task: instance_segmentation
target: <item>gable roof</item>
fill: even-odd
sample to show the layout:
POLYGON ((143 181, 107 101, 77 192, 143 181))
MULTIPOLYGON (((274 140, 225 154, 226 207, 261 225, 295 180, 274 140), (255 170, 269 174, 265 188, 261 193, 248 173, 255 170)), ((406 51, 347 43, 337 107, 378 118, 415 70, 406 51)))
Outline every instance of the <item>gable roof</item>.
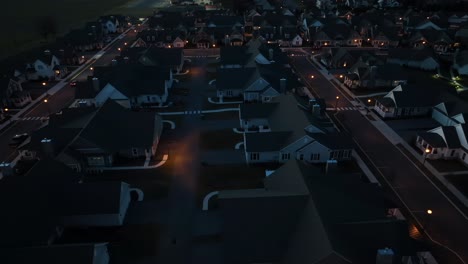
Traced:
MULTIPOLYGON (((124 149, 139 148, 144 148, 149 149, 153 145, 156 135, 160 136, 162 132, 162 120, 160 116, 154 113, 148 112, 134 112, 121 106, 112 100, 108 100, 98 111, 95 116, 81 133, 80 138, 93 143, 109 152, 114 153, 124 149)), ((79 144, 74 144, 74 148, 79 147, 79 144)))

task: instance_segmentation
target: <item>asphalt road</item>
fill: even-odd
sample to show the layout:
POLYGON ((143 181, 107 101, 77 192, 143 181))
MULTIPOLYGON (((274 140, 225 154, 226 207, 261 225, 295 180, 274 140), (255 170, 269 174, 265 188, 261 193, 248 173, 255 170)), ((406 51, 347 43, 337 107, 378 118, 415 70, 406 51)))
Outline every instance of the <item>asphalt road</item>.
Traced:
MULTIPOLYGON (((41 120, 35 120, 41 117, 46 117, 50 114, 58 112, 62 109, 68 107, 73 102, 75 94, 74 88, 69 85, 67 85, 55 94, 47 98, 47 103, 43 101, 33 107, 25 114, 11 126, 0 133, 0 161, 11 161, 19 154, 16 150, 7 146, 11 139, 16 134, 27 133, 31 133, 41 126, 41 120)), ((105 50, 105 53, 81 72, 72 76, 72 80, 81 81, 86 80, 87 76, 91 74, 90 68, 93 66, 109 65, 113 59, 121 52, 117 49, 125 47, 124 43, 133 41, 137 33, 132 30, 131 29, 124 38, 118 40, 105 50)))
MULTIPOLYGON (((423 226, 432 239, 458 253, 465 263, 468 263, 468 232, 467 219, 450 201, 417 167, 412 161, 408 158, 395 146, 391 143, 358 111, 340 111, 334 116, 352 136, 359 147, 365 154, 366 158, 371 161, 368 166, 374 168, 392 187, 402 201, 423 226), (434 213, 430 216, 425 213, 430 208, 434 213)), ((315 75, 315 78, 309 81, 310 86, 320 97, 324 98, 329 102, 333 102, 334 97, 343 95, 332 83, 328 82, 305 57, 293 58, 293 63, 299 71, 300 75, 305 76, 315 75)), ((463 263, 450 252, 443 256, 440 263, 463 263)), ((351 104, 343 100, 342 104, 351 104)))

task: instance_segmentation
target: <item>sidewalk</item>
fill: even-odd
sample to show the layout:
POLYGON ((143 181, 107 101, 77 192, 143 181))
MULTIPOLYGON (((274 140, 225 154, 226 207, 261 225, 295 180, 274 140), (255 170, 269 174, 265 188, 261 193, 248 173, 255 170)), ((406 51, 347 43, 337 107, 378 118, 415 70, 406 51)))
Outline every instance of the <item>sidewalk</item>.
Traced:
MULTIPOLYGON (((78 73, 80 73, 104 54, 105 54, 107 48, 108 48, 128 33, 134 27, 131 27, 120 35, 115 38, 109 43, 99 51, 91 58, 68 75, 68 78, 60 80, 57 84, 52 87, 45 93, 44 93, 14 115, 11 116, 11 120, 15 120, 19 119, 19 118, 33 107, 36 107, 38 103, 39 103, 46 97, 51 96, 58 92, 64 87, 68 85, 69 80, 69 76, 74 76, 78 73)), ((0 125, 0 131, 4 129, 10 122, 6 122, 0 125)))

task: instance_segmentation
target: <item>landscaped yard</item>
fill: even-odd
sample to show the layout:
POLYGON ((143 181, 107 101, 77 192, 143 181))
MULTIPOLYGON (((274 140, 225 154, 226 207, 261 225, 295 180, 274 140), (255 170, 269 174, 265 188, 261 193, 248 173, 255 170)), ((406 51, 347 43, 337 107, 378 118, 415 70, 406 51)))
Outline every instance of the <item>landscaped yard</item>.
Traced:
POLYGON ((243 141, 243 135, 235 133, 230 129, 224 129, 226 130, 204 131, 200 133, 200 147, 203 149, 215 150, 216 149, 231 149, 239 142, 243 141))

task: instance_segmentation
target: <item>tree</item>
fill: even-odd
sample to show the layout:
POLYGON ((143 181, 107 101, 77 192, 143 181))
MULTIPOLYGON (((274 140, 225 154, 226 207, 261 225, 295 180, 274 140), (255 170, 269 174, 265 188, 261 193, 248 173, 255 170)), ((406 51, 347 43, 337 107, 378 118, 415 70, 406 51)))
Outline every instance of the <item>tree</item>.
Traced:
POLYGON ((57 33, 58 25, 56 18, 52 16, 43 16, 45 17, 40 17, 37 22, 37 29, 39 34, 47 41, 49 36, 53 36, 54 38, 57 33))

